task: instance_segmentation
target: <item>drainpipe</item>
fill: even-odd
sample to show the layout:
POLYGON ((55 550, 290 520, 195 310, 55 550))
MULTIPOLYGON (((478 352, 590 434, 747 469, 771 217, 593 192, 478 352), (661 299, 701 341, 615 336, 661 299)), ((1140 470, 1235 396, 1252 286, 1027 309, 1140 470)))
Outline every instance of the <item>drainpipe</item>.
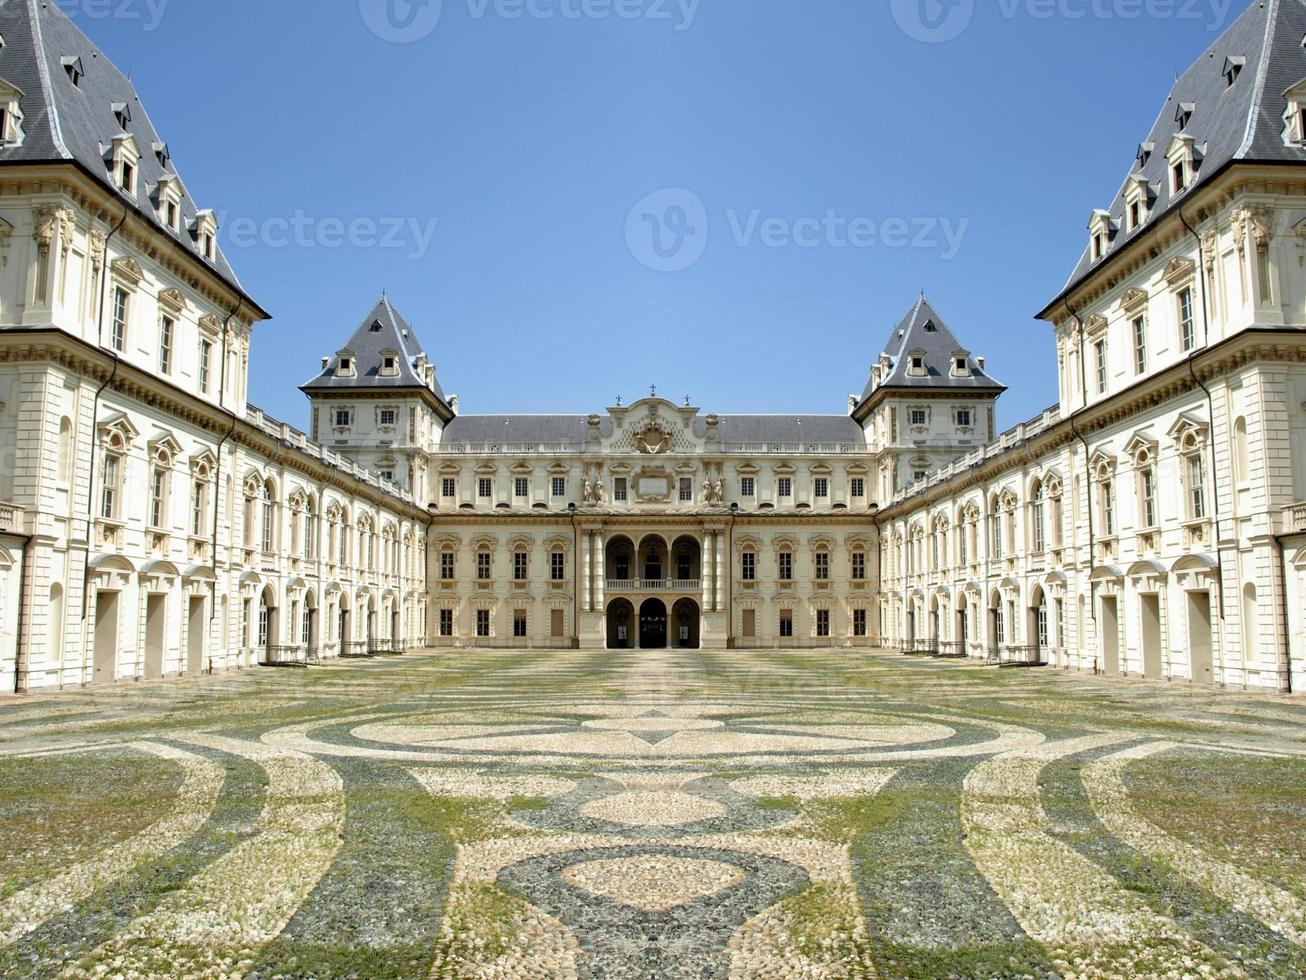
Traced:
MULTIPOLYGON (((216 465, 213 488, 213 516, 211 538, 212 559, 215 575, 211 590, 211 623, 217 616, 217 554, 223 460, 223 450, 238 428, 238 415, 225 409, 225 403, 227 380, 229 325, 243 307, 243 299, 239 299, 225 319, 223 325, 222 365, 220 375, 219 398, 219 408, 227 412, 230 417, 231 424, 227 432, 219 442, 216 451, 216 465)), ((215 673, 211 657, 209 673, 215 673)), ((223 643, 229 642, 229 637, 223 637, 223 643)))
MULTIPOLYGON (((1212 489, 1211 500, 1212 518, 1215 523, 1216 566, 1219 573, 1216 587, 1218 602, 1217 609, 1220 614, 1220 677, 1224 680, 1226 667, 1224 660, 1225 623, 1224 550, 1220 545, 1220 487, 1216 481, 1216 401, 1209 388, 1198 375, 1198 349, 1194 348, 1188 354, 1188 371, 1193 381, 1207 395, 1207 410, 1212 423, 1207 428, 1207 450, 1210 464, 1202 493, 1212 489)), ((1198 245, 1198 279, 1202 285, 1202 320, 1203 348, 1211 347, 1211 315, 1207 293, 1207 251, 1198 232, 1190 224, 1181 207, 1178 218, 1198 245)), ((1225 422, 1228 430, 1229 413, 1226 407, 1225 422)), ((1246 686, 1246 676, 1242 682, 1246 686)))
MULTIPOLYGON (((82 595, 82 609, 83 639, 85 639, 85 625, 89 610, 89 587, 91 575, 90 560, 93 533, 96 461, 96 454, 98 439, 98 410, 102 394, 116 379, 120 363, 118 352, 110 347, 108 352, 112 359, 112 367, 110 375, 98 389, 93 399, 91 440, 89 453, 90 469, 86 518, 86 536, 85 559, 82 595)), ((129 212, 125 207, 122 217, 106 237, 99 289, 99 309, 97 317, 97 345, 104 350, 103 331, 106 308, 105 293, 107 289, 109 265, 109 244, 125 225, 129 212)), ((83 662, 85 662, 85 653, 83 649, 83 662)))
POLYGON ((738 504, 733 504, 731 510, 731 519, 728 530, 726 559, 724 563, 726 571, 727 618, 727 649, 732 650, 737 647, 737 638, 734 634, 734 624, 733 613, 734 593, 733 536, 738 517, 738 504))
MULTIPOLYGON (((17 615, 16 631, 15 672, 14 694, 25 694, 25 677, 29 672, 27 665, 28 655, 25 629, 24 603, 21 598, 26 595, 31 580, 32 546, 32 535, 23 535, 23 564, 20 580, 20 600, 17 615)), ((55 628, 62 629, 64 624, 57 624, 55 628)))
MULTIPOLYGON (((1069 420, 1073 435, 1082 445, 1084 454, 1086 503, 1089 537, 1089 611, 1096 630, 1098 623, 1095 583, 1092 578, 1095 560, 1095 523, 1092 492, 1093 484, 1090 461, 1091 454, 1089 444, 1077 425, 1077 412, 1071 412, 1069 420)), ((1076 320, 1079 351, 1079 370, 1083 405, 1081 412, 1088 407, 1085 352, 1084 320, 1066 299, 1065 304, 1066 311, 1076 320)), ((1095 655, 1094 662, 1094 674, 1099 674, 1099 664, 1095 655)))
POLYGON ((573 590, 573 635, 572 639, 573 649, 580 649, 579 597, 584 584, 581 581, 581 576, 584 565, 584 557, 580 554, 579 531, 574 505, 571 509, 571 521, 573 528, 573 535, 574 547, 573 554, 574 580, 575 584, 573 590))
POLYGON ((1276 577, 1280 579, 1281 607, 1285 631, 1285 644, 1280 653, 1280 694, 1290 695, 1294 693, 1294 684, 1292 668, 1291 638, 1288 632, 1290 620, 1290 602, 1287 589, 1286 556, 1282 535, 1276 535, 1273 539, 1275 543, 1277 558, 1276 577))

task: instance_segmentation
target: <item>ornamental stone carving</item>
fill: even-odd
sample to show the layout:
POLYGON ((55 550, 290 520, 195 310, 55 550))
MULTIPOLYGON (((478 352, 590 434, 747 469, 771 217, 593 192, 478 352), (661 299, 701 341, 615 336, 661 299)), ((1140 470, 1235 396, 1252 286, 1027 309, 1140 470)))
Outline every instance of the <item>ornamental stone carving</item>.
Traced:
POLYGON ((634 441, 637 451, 646 455, 662 455, 671 451, 672 445, 671 436, 657 419, 650 419, 641 425, 640 429, 636 432, 634 441))

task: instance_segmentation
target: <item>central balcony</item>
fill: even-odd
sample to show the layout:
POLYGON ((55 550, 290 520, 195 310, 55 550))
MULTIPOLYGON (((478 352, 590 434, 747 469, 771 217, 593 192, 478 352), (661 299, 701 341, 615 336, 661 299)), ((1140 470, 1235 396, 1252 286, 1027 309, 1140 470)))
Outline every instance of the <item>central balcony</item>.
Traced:
POLYGON ((702 591, 702 581, 698 579, 607 579, 606 584, 607 593, 687 593, 696 594, 702 591))

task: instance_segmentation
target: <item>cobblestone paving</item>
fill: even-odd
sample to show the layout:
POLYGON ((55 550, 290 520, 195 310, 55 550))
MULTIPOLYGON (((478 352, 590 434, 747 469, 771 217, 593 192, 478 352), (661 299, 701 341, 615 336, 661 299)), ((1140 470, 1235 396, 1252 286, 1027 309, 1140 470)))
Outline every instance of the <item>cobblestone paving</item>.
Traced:
POLYGON ((869 653, 475 652, 0 700, 0 977, 435 978, 1303 977, 1306 969, 1306 701, 924 661, 869 653))

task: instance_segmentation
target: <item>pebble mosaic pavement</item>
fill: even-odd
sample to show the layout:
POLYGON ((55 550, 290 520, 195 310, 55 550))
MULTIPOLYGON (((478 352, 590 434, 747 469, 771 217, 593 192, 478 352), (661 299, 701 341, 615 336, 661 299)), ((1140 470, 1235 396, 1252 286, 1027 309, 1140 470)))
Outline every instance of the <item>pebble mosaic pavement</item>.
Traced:
POLYGON ((484 978, 1296 977, 1306 975, 1306 701, 855 653, 464 652, 0 701, 0 976, 44 978, 233 977, 484 978))

